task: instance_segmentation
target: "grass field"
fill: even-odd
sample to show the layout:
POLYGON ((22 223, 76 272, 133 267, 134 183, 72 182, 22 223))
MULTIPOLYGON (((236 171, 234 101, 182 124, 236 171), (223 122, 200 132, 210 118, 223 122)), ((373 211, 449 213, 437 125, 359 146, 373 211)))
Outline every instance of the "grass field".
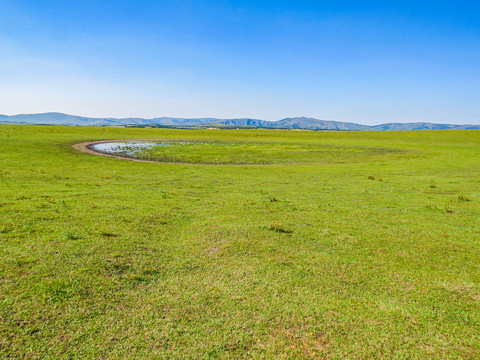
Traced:
POLYGON ((3 125, 0 130, 0 358, 23 359, 163 359, 479 359, 480 354, 480 131, 364 132, 320 132, 264 130, 187 130, 3 125), (157 159, 196 164, 144 163, 80 153, 71 147, 76 143, 95 140, 137 138, 200 141, 190 146, 169 148, 168 157, 157 148, 157 159), (216 150, 200 144, 215 141, 216 150))

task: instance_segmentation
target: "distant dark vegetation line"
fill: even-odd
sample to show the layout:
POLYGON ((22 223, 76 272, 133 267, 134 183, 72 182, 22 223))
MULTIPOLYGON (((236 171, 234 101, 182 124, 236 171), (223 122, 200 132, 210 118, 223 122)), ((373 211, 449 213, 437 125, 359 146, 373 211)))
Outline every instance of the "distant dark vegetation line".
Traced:
POLYGON ((245 118, 233 119, 201 118, 186 119, 182 118, 162 117, 150 119, 138 118, 93 118, 77 116, 60 113, 44 113, 40 114, 25 114, 9 116, 0 114, 0 124, 58 125, 77 126, 112 126, 169 128, 173 127, 194 129, 201 128, 258 128, 281 129, 316 130, 359 131, 369 130, 374 131, 432 130, 454 130, 480 129, 480 125, 462 125, 427 123, 420 122, 414 123, 392 123, 370 126, 347 122, 329 121, 303 117, 287 118, 276 121, 269 121, 245 118))

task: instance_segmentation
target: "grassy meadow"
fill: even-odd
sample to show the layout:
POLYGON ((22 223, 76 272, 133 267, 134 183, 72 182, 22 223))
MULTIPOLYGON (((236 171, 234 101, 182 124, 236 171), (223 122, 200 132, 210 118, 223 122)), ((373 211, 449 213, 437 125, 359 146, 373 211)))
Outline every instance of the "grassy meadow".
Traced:
POLYGON ((363 132, 324 132, 264 130, 193 130, 1 125, 0 136, 0 358, 13 359, 480 359, 480 131, 363 132), (145 155, 168 163, 144 163, 87 154, 71 148, 74 143, 108 139, 160 139, 183 140, 189 145, 158 149, 145 155))

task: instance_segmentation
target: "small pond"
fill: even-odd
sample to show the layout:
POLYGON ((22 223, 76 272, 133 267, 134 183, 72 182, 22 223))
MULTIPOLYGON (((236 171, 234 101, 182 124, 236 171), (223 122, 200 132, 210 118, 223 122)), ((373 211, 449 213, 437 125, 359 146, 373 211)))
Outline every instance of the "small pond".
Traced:
POLYGON ((235 165, 301 164, 367 162, 376 162, 390 160, 404 156, 404 151, 392 148, 353 146, 345 144, 334 145, 321 143, 251 142, 228 141, 182 140, 133 140, 129 141, 113 140, 109 142, 102 142, 93 144, 88 147, 99 153, 146 161, 164 162, 171 163, 235 165))
POLYGON ((143 150, 152 148, 156 146, 168 146, 168 143, 153 142, 141 141, 129 141, 127 142, 107 142, 94 144, 90 146, 92 150, 107 154, 116 155, 120 155, 131 156, 142 151, 143 150))

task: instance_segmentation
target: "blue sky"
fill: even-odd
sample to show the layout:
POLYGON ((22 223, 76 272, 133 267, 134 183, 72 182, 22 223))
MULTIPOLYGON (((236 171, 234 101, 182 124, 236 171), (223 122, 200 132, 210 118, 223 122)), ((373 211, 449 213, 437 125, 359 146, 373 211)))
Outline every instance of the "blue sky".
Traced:
POLYGON ((56 111, 87 116, 142 117, 172 116, 179 117, 247 117, 271 120, 297 116, 370 124, 419 121, 480 124, 480 2, 443 1, 201 1, 104 1, 0 0, 0 114, 11 114, 56 111))

